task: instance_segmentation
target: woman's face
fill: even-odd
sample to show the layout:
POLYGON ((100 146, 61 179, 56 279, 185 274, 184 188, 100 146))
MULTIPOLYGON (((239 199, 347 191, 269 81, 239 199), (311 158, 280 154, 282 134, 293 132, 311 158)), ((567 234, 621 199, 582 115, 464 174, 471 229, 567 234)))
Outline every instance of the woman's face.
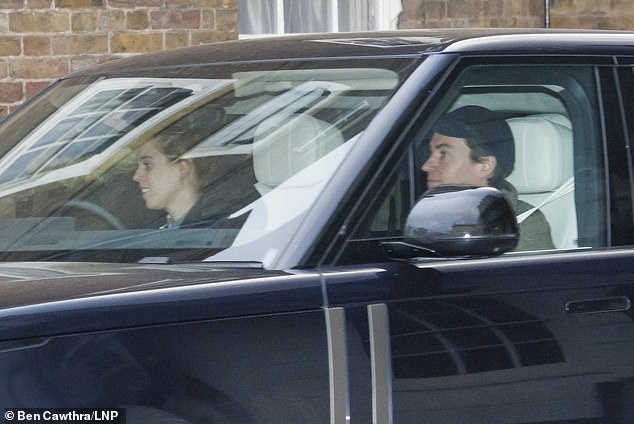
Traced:
POLYGON ((191 201, 186 198, 190 191, 188 185, 183 161, 171 159, 159 150, 155 142, 149 142, 140 147, 137 156, 137 168, 133 176, 133 180, 138 183, 141 193, 146 205, 150 209, 164 209, 175 219, 179 219, 191 208, 191 201))

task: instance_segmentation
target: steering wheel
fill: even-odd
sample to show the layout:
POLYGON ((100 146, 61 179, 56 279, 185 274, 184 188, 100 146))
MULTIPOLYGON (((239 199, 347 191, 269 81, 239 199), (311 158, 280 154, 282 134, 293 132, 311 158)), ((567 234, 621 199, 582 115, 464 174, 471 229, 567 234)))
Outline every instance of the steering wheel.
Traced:
POLYGON ((120 220, 113 214, 101 206, 89 201, 73 199, 66 202, 55 208, 54 209, 54 214, 58 214, 61 211, 75 208, 90 213, 109 225, 114 229, 122 230, 126 228, 120 220))

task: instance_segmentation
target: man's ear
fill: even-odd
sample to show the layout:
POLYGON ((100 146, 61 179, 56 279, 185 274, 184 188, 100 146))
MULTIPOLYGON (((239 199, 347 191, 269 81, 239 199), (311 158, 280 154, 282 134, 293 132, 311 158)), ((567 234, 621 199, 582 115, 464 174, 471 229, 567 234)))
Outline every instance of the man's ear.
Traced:
POLYGON ((496 157, 491 155, 492 156, 482 156, 480 162, 482 175, 488 180, 493 177, 495 169, 496 169, 497 163, 496 157))

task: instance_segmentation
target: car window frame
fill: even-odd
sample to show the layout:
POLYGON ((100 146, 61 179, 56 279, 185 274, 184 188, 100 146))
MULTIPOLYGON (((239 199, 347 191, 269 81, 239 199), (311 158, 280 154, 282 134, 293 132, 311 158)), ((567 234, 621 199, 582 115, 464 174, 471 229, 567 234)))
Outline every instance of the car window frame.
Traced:
MULTIPOLYGON (((371 204, 373 195, 381 190, 381 184, 385 182, 390 174, 389 166, 405 155, 414 155, 410 145, 413 135, 421 125, 435 121, 434 113, 438 114, 438 109, 442 110, 441 104, 445 96, 438 93, 452 86, 457 76, 469 67, 480 65, 513 65, 517 66, 528 65, 576 65, 591 68, 595 74, 595 84, 597 108, 596 117, 601 128, 598 127, 600 148, 604 157, 604 192, 608 193, 613 188, 609 181, 610 157, 624 157, 626 151, 606 141, 610 135, 618 134, 617 130, 605 132, 605 113, 613 107, 603 94, 608 89, 616 90, 614 81, 599 78, 598 69, 611 69, 615 59, 610 55, 602 56, 592 56, 574 55, 561 57, 540 54, 513 56, 508 54, 500 55, 472 55, 459 57, 454 64, 433 87, 424 87, 429 96, 417 103, 409 105, 408 111, 412 121, 405 132, 384 142, 392 147, 389 155, 383 156, 383 160, 377 159, 368 167, 381 170, 381 174, 365 192, 356 194, 358 200, 345 220, 348 223, 360 222, 363 218, 364 208, 371 204)), ((346 232, 345 237, 339 237, 337 245, 320 259, 322 264, 337 265, 359 264, 365 261, 380 262, 387 260, 381 249, 377 249, 376 240, 361 240, 355 251, 364 253, 351 262, 341 262, 353 238, 351 228, 345 227, 346 232)), ((615 210, 614 196, 605 196, 606 218, 615 210)), ((616 229, 609 225, 605 228, 608 239, 602 248, 612 247, 611 236, 616 229)), ((632 235, 628 235, 630 243, 634 241, 632 235)), ((623 118, 619 115, 615 118, 620 122, 623 118)), ((633 186, 628 180, 628 187, 633 186)), ((412 159, 407 160, 413 164, 412 159)))
MULTIPOLYGON (((634 57, 618 57, 615 70, 617 90, 620 95, 619 100, 624 134, 625 148, 628 153, 623 156, 627 158, 627 163, 630 185, 627 199, 630 206, 629 224, 632 228, 631 234, 634 234, 634 153, 632 150, 632 140, 634 140, 634 103, 626 100, 634 98, 634 57)), ((634 244, 634 239, 631 243, 634 244)))

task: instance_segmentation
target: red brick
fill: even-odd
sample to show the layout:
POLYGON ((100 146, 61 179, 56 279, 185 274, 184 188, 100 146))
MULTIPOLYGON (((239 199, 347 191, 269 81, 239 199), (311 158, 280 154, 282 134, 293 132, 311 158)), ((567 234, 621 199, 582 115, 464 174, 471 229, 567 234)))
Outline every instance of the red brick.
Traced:
POLYGON ((107 10, 100 13, 99 25, 99 29, 103 31, 118 31, 126 29, 126 19, 125 12, 120 10, 107 10))
POLYGON ((28 99, 32 97, 50 85, 54 81, 52 80, 48 81, 43 81, 27 82, 25 85, 25 98, 28 99))
POLYGON ((545 10, 545 5, 543 0, 529 0, 528 8, 528 12, 527 12, 529 16, 535 16, 543 18, 545 10))
POLYGON ((98 26, 98 10, 90 10, 92 11, 73 12, 71 19, 71 28, 73 32, 93 32, 97 30, 98 26))
POLYGON ((215 28, 217 28, 223 31, 237 31, 238 25, 238 13, 237 9, 221 9, 216 11, 216 24, 215 28))
POLYGON ((201 12, 201 22, 200 29, 216 29, 216 9, 203 9, 201 12))
MULTIPOLYGON (((484 26, 489 27, 542 27, 544 19, 544 0, 403 0, 403 10, 400 17, 400 28, 484 26)), ((585 0, 551 0, 551 26, 556 27, 622 29, 634 29, 634 0, 611 0, 607 1, 585 0)), ((168 0, 180 2, 184 0, 168 0)))
POLYGON ((147 11, 142 9, 143 10, 137 10, 131 11, 126 13, 126 19, 127 21, 126 28, 130 30, 139 30, 148 29, 150 25, 149 19, 147 11))
POLYGON ((161 10, 161 11, 150 12, 150 21, 152 29, 174 29, 185 28, 196 29, 200 28, 201 20, 201 12, 198 10, 189 10, 185 11, 177 10, 161 10))
POLYGON ((15 36, 0 36, 0 56, 19 56, 21 53, 21 47, 20 38, 15 36))
POLYGON ((108 39, 106 34, 88 34, 85 35, 54 36, 52 39, 52 47, 53 55, 75 55, 93 53, 108 53, 108 39))
POLYGON ((634 15, 634 2, 631 0, 611 0, 611 9, 618 15, 634 15))
POLYGON ((217 42, 225 41, 234 40, 238 38, 238 34, 236 32, 218 31, 195 31, 191 33, 191 45, 203 44, 207 44, 217 42))
POLYGON ((130 8, 132 4, 137 8, 144 7, 162 7, 162 0, 133 0, 133 4, 130 0, 109 0, 109 6, 112 8, 130 8))
POLYGON ((447 17, 460 19, 463 18, 468 17, 471 11, 469 9, 467 0, 452 0, 447 3, 447 17))
POLYGON ((627 30, 634 30, 634 15, 627 15, 629 16, 624 16, 623 21, 623 27, 627 30))
POLYGON ((21 9, 25 7, 25 0, 0 0, 0 9, 21 9))
MULTIPOLYGON (((228 3, 233 3, 221 0, 165 0, 165 6, 168 8, 211 8, 228 7, 228 3)), ((234 1, 233 4, 237 6, 237 2, 234 1)))
POLYGON ((24 36, 23 41, 24 51, 24 55, 29 56, 47 56, 51 55, 51 46, 50 37, 46 36, 24 36))
POLYGON ((618 19, 602 17, 598 17, 596 20, 596 24, 593 28, 600 29, 608 29, 625 30, 622 19, 618 19))
POLYGON ((163 38, 161 33, 119 33, 112 36, 111 49, 113 53, 138 53, 162 50, 163 46, 163 38))
POLYGON ((176 32, 175 31, 171 32, 167 32, 165 35, 165 47, 169 49, 174 48, 184 47, 189 45, 190 33, 189 31, 180 31, 176 32))
POLYGON ((69 72, 69 68, 68 61, 64 59, 54 58, 23 58, 12 60, 9 64, 9 75, 11 78, 32 79, 56 78, 64 75, 69 72))
POLYGON ((69 18, 67 13, 55 11, 48 11, 46 12, 22 12, 14 13, 9 15, 9 27, 11 31, 22 33, 33 32, 61 32, 69 30, 69 18))
POLYGON ((84 55, 72 57, 70 62, 71 72, 90 66, 96 65, 102 62, 101 60, 101 56, 97 55, 84 55))
POLYGON ((419 19, 426 18, 427 20, 432 19, 441 19, 446 17, 447 12, 446 7, 446 3, 443 1, 429 1, 424 3, 424 5, 418 8, 419 14, 415 15, 413 19, 419 19))
POLYGON ((48 9, 53 7, 53 0, 27 0, 26 7, 30 9, 48 9))
POLYGON ((9 31, 9 18, 8 13, 0 13, 0 33, 8 33, 9 31))
POLYGON ((24 96, 24 88, 22 82, 0 82, 0 103, 14 103, 23 100, 24 96))

